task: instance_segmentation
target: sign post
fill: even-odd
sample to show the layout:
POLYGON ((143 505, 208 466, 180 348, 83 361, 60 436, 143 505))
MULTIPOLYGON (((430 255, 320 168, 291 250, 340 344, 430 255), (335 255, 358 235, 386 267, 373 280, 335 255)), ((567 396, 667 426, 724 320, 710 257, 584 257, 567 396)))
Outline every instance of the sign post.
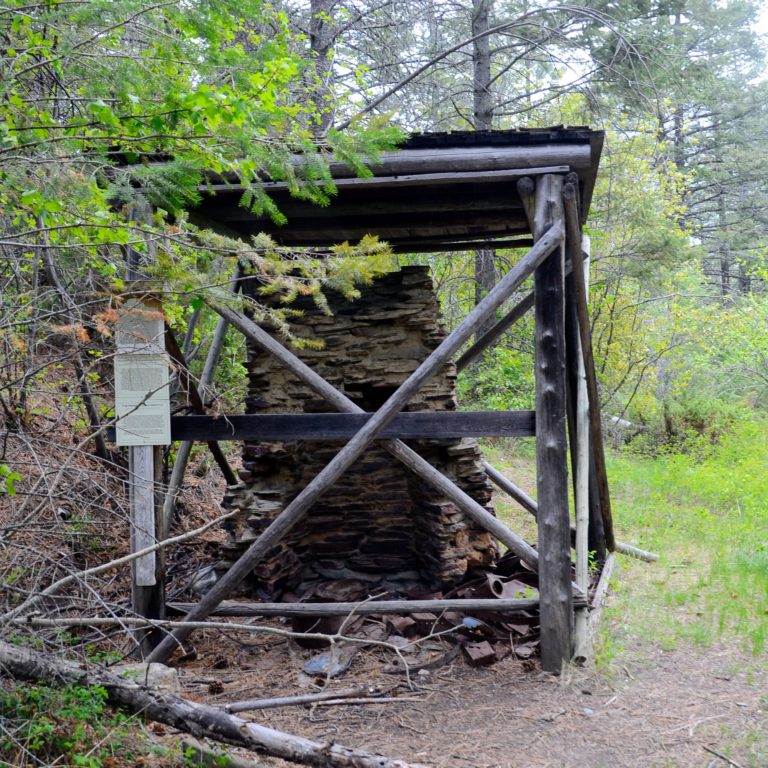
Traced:
MULTIPOLYGON (((159 302, 150 298, 128 299, 121 309, 117 326, 115 364, 116 444, 129 447, 131 552, 135 552, 154 545, 157 541, 155 478, 159 446, 170 445, 170 378, 165 346, 164 316, 159 302)), ((132 566, 132 607, 138 615, 148 618, 164 618, 164 586, 162 582, 162 560, 156 552, 150 552, 134 560, 132 566)), ((141 643, 142 651, 148 652, 155 644, 151 633, 143 636, 141 643)))

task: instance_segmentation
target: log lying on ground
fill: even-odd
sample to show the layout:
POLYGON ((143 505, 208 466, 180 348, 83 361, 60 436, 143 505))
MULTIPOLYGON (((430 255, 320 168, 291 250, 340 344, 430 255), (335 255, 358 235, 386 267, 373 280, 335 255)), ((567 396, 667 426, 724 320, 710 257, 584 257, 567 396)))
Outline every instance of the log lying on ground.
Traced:
POLYGON ((9 644, 0 640, 0 673, 20 680, 36 682, 42 681, 49 685, 103 686, 107 690, 109 704, 126 709, 148 719, 163 723, 198 738, 206 738, 310 766, 349 768, 422 768, 417 765, 330 743, 319 743, 259 725, 229 714, 216 707, 199 704, 177 696, 160 694, 99 668, 91 667, 86 671, 76 664, 20 646, 9 644))

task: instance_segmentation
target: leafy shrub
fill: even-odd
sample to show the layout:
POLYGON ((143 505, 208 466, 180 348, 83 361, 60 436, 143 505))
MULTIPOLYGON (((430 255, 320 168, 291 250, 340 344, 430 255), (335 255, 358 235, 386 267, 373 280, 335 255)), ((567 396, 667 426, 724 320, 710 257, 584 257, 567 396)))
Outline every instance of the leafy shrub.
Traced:
POLYGON ((479 407, 490 410, 529 409, 534 407, 535 390, 533 361, 530 355, 500 344, 485 354, 480 364, 464 371, 459 377, 457 384, 457 393, 459 401, 462 405, 479 407))
POLYGON ((41 686, 19 686, 0 690, 0 763, 12 765, 52 764, 90 768, 110 768, 121 764, 132 751, 129 742, 133 739, 128 719, 124 715, 111 713, 106 707, 107 691, 102 687, 68 686, 58 689, 41 686), (117 762, 114 756, 119 749, 121 761, 117 762))
POLYGON ((749 419, 752 412, 745 404, 737 400, 727 400, 692 391, 678 398, 669 398, 664 402, 660 413, 628 444, 633 452, 650 455, 682 453, 701 459, 707 457, 715 446, 739 424, 749 419))

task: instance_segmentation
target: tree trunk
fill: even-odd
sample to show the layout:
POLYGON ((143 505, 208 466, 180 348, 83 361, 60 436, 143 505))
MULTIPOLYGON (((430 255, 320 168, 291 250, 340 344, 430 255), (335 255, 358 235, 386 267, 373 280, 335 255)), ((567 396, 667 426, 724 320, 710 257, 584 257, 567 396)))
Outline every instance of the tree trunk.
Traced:
MULTIPOLYGON (((474 125, 476 130, 481 131, 490 130, 492 126, 493 108, 490 89, 491 83, 490 36, 485 36, 473 42, 473 105, 474 125)), ((489 13, 491 5, 491 0, 473 0, 472 15, 472 36, 481 35, 489 29, 489 13)))
POLYGON ((727 297, 730 293, 731 255, 728 240, 729 233, 728 232, 727 213, 724 194, 721 189, 718 195, 718 212, 719 236, 720 286, 722 296, 727 297))
MULTIPOLYGON (((493 109, 491 94, 491 73, 490 38, 486 36, 473 42, 473 113, 475 130, 483 131, 492 129, 493 109)), ((496 273, 494 261, 495 253, 492 249, 480 249, 475 251, 474 267, 475 287, 475 305, 477 305, 493 286, 496 280, 496 273)), ((471 29, 474 36, 484 33, 489 27, 489 14, 492 0, 473 0, 471 29)), ((490 318, 476 331, 475 340, 481 338, 494 324, 495 318, 490 318)))
POLYGON ((332 68, 333 46, 336 26, 332 18, 334 0, 311 0, 310 9, 310 47, 313 60, 313 73, 314 81, 311 87, 312 99, 314 110, 314 121, 310 129, 317 138, 325 135, 333 122, 332 93, 332 86, 333 73, 332 68))
POLYGON ((174 695, 162 694, 93 666, 86 671, 76 664, 20 646, 8 644, 0 640, 0 672, 16 679, 53 685, 103 686, 107 691, 109 703, 154 721, 160 722, 199 738, 205 738, 275 756, 290 761, 312 766, 351 768, 420 768, 416 765, 329 743, 320 743, 262 726, 227 713, 221 709, 197 703, 174 695))
POLYGON ((747 294, 751 292, 751 275, 748 270, 746 265, 743 261, 739 261, 739 273, 738 280, 739 292, 742 294, 747 294))

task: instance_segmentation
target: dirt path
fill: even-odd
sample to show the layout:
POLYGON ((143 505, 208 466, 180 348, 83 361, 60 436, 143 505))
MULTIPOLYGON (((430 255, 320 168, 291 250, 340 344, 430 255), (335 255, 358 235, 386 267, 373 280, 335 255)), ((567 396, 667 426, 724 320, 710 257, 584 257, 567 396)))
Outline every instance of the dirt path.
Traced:
MULTIPOLYGON (((438 768, 656 768, 671 766, 704 768, 733 765, 749 768, 768 767, 768 663, 722 646, 705 650, 678 649, 666 652, 652 646, 624 652, 610 664, 611 677, 573 668, 563 678, 544 674, 531 664, 509 658, 493 666, 479 669, 467 667, 460 657, 444 667, 414 675, 414 692, 401 687, 398 695, 419 700, 385 704, 263 710, 254 718, 265 724, 322 741, 332 740, 438 768)), ((299 672, 307 654, 283 642, 271 641, 248 650, 242 646, 228 669, 188 669, 184 676, 193 692, 208 702, 226 702, 245 698, 306 692, 313 682, 299 672), (216 696, 207 695, 211 679, 224 689, 216 696)), ((387 687, 404 680, 402 674, 387 674, 380 652, 360 652, 349 672, 331 685, 338 688, 357 684, 387 687)), ((264 761, 264 766, 284 765, 279 761, 264 761)), ((223 664, 220 644, 216 663, 223 664)))

